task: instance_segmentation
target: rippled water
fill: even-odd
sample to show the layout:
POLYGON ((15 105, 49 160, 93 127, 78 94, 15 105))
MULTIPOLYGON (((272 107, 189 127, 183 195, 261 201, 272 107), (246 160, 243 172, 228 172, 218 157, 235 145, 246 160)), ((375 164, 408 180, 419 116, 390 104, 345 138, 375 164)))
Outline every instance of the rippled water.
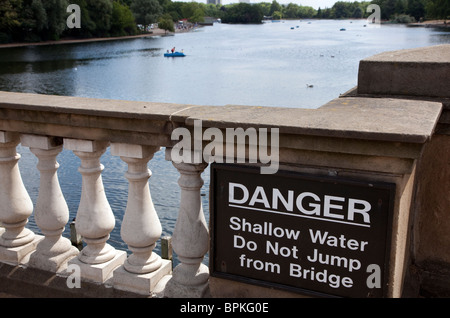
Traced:
MULTIPOLYGON (((170 36, 90 43, 0 49, 0 90, 46 94, 206 105, 224 105, 228 104, 316 108, 356 86, 359 60, 384 51, 432 45, 450 42, 450 32, 424 28, 408 28, 403 26, 385 25, 379 28, 364 27, 365 21, 361 20, 350 21, 324 20, 320 21, 290 21, 257 25, 227 25, 217 24, 192 32, 170 36), (174 46, 188 55, 183 58, 164 58, 163 53, 174 46), (313 84, 314 88, 307 88, 305 84, 313 84)), ((151 194, 163 227, 163 235, 172 235, 177 216, 180 190, 177 183, 178 173, 171 163, 165 161, 163 149, 150 161, 149 166, 153 173, 150 182, 151 194)), ((120 238, 120 225, 126 206, 128 184, 124 174, 128 168, 119 158, 111 156, 107 150, 101 160, 106 168, 102 174, 107 196, 116 218, 116 226, 111 235, 110 243, 121 250, 127 248, 120 238)), ((62 190, 70 208, 70 220, 75 217, 81 195, 81 176, 78 172, 79 160, 72 152, 65 150, 57 157, 61 165, 58 171, 62 190)), ((22 154, 20 165, 24 183, 35 203, 39 189, 39 174, 36 168, 37 159, 25 147, 18 147, 18 152, 22 154)), ((209 170, 204 173, 205 186, 201 189, 205 216, 209 219, 208 195, 209 181, 209 170)), ((28 226, 39 233, 32 216, 28 226)))

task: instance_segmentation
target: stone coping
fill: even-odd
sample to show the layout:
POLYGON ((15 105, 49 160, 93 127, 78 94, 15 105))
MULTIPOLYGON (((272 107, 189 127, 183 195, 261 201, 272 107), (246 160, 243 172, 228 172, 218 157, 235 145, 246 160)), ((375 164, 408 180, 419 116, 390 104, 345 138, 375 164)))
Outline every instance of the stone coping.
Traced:
POLYGON ((450 44, 426 47, 386 52, 385 52, 360 60, 358 76, 358 93, 363 94, 398 95, 450 98, 450 44))
POLYGON ((439 45, 431 46, 400 50, 383 52, 363 59, 362 61, 394 62, 399 63, 429 63, 450 64, 450 44, 443 44, 439 45))
MULTIPOLYGON (((128 101, 58 96, 23 93, 0 92, 0 112, 2 120, 8 120, 8 112, 21 111, 38 111, 41 117, 49 116, 55 122, 54 113, 76 114, 117 119, 129 119, 152 120, 171 122, 179 126, 192 126, 195 120, 202 120, 203 127, 231 128, 236 127, 256 127, 279 128, 281 134, 299 134, 331 137, 376 140, 399 142, 423 143, 431 137, 442 110, 442 103, 437 102, 397 99, 352 97, 338 98, 317 109, 229 105, 223 106, 203 106, 135 101, 128 101)), ((115 129, 115 121, 112 120, 108 129, 115 129)), ((70 125, 70 122, 61 120, 60 125, 70 125)))

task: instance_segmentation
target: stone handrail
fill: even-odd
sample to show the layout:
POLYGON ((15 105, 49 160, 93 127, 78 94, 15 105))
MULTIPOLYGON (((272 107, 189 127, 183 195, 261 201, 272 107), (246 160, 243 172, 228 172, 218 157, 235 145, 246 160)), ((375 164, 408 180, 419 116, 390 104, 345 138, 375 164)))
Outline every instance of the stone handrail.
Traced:
MULTIPOLYGON (((423 144, 431 138, 442 109, 442 104, 437 102, 353 97, 338 98, 316 110, 231 105, 218 107, 110 100, 4 92, 0 92, 0 178, 2 183, 0 194, 0 262, 25 265, 49 271, 62 273, 72 264, 80 266, 82 278, 102 283, 113 276, 114 287, 133 290, 150 295, 156 290, 163 290, 162 295, 166 297, 203 297, 221 281, 209 278, 208 267, 201 262, 209 247, 209 235, 200 200, 201 174, 208 164, 207 159, 200 162, 173 162, 180 174, 181 199, 178 219, 173 235, 173 247, 181 263, 171 272, 170 262, 152 252, 161 234, 161 225, 154 207, 147 182, 151 174, 146 165, 160 147, 166 147, 166 160, 172 160, 171 149, 177 142, 170 138, 174 129, 182 127, 192 132, 193 140, 205 144, 205 140, 195 134, 195 122, 201 121, 203 129, 213 127, 223 131, 229 128, 279 128, 279 158, 275 158, 282 169, 310 171, 326 175, 339 175, 390 179, 397 184, 399 199, 413 178, 415 163, 421 152, 423 144), (121 230, 122 239, 133 253, 127 257, 126 253, 115 249, 107 243, 110 231, 115 227, 113 214, 107 201, 101 178, 102 166, 99 159, 107 147, 111 147, 111 154, 122 158, 129 166, 125 175, 129 182, 128 202, 121 230), (71 150, 81 159, 82 193, 76 220, 76 226, 86 245, 80 253, 61 235, 68 218, 68 209, 59 186, 56 157, 63 148, 71 150), (26 228, 27 219, 33 212, 33 205, 22 183, 18 166, 20 157, 15 150, 19 143, 29 148, 39 159, 38 167, 41 177, 38 199, 34 206, 35 219, 44 236, 37 235, 26 228)), ((403 269, 400 259, 407 238, 399 238, 393 241, 393 264, 390 276, 395 278, 403 269)), ((406 201, 399 200, 396 221, 401 222, 405 217, 406 201)), ((398 283, 390 286, 390 295, 398 295, 398 283)))

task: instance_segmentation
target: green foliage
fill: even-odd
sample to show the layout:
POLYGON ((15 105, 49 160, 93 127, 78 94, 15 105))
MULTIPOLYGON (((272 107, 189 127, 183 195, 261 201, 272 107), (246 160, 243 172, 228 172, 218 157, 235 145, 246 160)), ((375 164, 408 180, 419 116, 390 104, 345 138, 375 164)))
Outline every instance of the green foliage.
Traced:
POLYGON ((408 0, 407 5, 406 13, 410 16, 414 17, 414 19, 418 21, 419 20, 425 17, 425 5, 423 1, 421 0, 408 0))
POLYGON ((282 17, 282 13, 279 11, 274 11, 272 14, 272 18, 275 20, 280 20, 282 17))
POLYGON ((111 29, 110 31, 113 36, 117 36, 132 35, 137 33, 136 23, 133 14, 128 6, 119 2, 119 1, 115 0, 113 3, 112 16, 111 29))
POLYGON ((357 19, 362 18, 366 18, 371 13, 367 13, 366 9, 371 2, 366 1, 362 2, 354 2, 338 1, 330 8, 319 8, 315 17, 322 19, 342 19, 355 18, 357 19))
POLYGON ((425 6, 426 18, 433 19, 450 19, 450 1, 448 0, 427 0, 425 6))
POLYGON ((111 28, 111 24, 113 9, 113 4, 111 0, 86 0, 88 14, 91 22, 90 31, 94 36, 102 37, 111 35, 109 33, 111 28))
POLYGON ((53 40, 58 40, 62 34, 66 26, 66 18, 67 20, 66 9, 68 5, 67 0, 23 0, 19 1, 10 1, 11 4, 16 3, 16 15, 17 19, 14 28, 10 29, 10 38, 14 41, 30 41, 53 40))
POLYGON ((316 10, 311 7, 298 5, 293 3, 290 3, 286 5, 283 5, 282 10, 282 15, 284 18, 291 19, 314 18, 316 15, 316 10))
POLYGON ((137 23, 143 25, 145 29, 149 25, 157 22, 163 11, 162 7, 157 0, 134 0, 131 5, 131 9, 134 15, 135 19, 137 23))
POLYGON ((425 17, 425 5, 428 0, 374 0, 373 3, 379 5, 381 10, 381 20, 390 20, 394 22, 398 22, 400 20, 407 21, 406 16, 410 16, 417 20, 425 17), (401 17, 399 20, 399 16, 401 17))
POLYGON ((13 1, 7 0, 0 0, 0 32, 6 32, 4 33, 13 32, 11 31, 20 26, 19 15, 19 10, 21 5, 21 1, 17 0, 13 1))
POLYGON ((222 19, 222 23, 261 23, 263 17, 263 13, 261 8, 257 5, 253 5, 246 3, 238 3, 238 4, 227 6, 225 13, 222 19))
POLYGON ((347 2, 339 1, 335 3, 332 9, 333 9, 334 13, 334 18, 340 19, 341 18, 346 18, 351 16, 351 11, 350 7, 347 2))
POLYGON ((218 18, 222 18, 223 16, 223 10, 221 10, 222 6, 221 5, 207 4, 205 4, 203 9, 206 16, 218 18))
POLYGON ((204 18, 205 14, 203 10, 201 8, 197 8, 194 12, 192 16, 189 19, 188 18, 189 22, 193 23, 204 22, 204 18))
POLYGON ((273 0, 270 7, 269 15, 273 15, 275 11, 281 12, 282 10, 282 8, 280 4, 275 0, 273 0))
POLYGON ((20 16, 20 27, 15 30, 16 32, 13 31, 11 36, 18 40, 29 42, 39 41, 41 40, 40 33, 48 26, 47 19, 47 14, 41 0, 31 0, 29 1, 24 1, 22 4, 22 8, 20 16), (20 29, 23 32, 19 32, 20 29))
POLYGON ((43 29, 42 35, 45 40, 58 40, 60 37, 66 26, 66 22, 67 16, 66 11, 68 4, 67 0, 47 0, 43 2, 43 3, 47 16, 47 28, 43 29))
POLYGON ((158 22, 158 26, 159 28, 165 30, 167 33, 167 31, 174 32, 174 23, 170 14, 164 14, 159 20, 158 22))

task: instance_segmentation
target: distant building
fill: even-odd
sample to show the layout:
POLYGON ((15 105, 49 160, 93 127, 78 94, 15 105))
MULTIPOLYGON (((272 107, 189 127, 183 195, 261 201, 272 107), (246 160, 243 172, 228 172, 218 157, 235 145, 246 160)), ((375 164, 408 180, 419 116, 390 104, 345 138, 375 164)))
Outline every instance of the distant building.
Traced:
POLYGON ((221 3, 222 5, 221 0, 207 0, 207 4, 212 4, 219 5, 217 4, 221 5, 221 3))
POLYGON ((250 0, 239 0, 240 3, 250 3, 250 0))

